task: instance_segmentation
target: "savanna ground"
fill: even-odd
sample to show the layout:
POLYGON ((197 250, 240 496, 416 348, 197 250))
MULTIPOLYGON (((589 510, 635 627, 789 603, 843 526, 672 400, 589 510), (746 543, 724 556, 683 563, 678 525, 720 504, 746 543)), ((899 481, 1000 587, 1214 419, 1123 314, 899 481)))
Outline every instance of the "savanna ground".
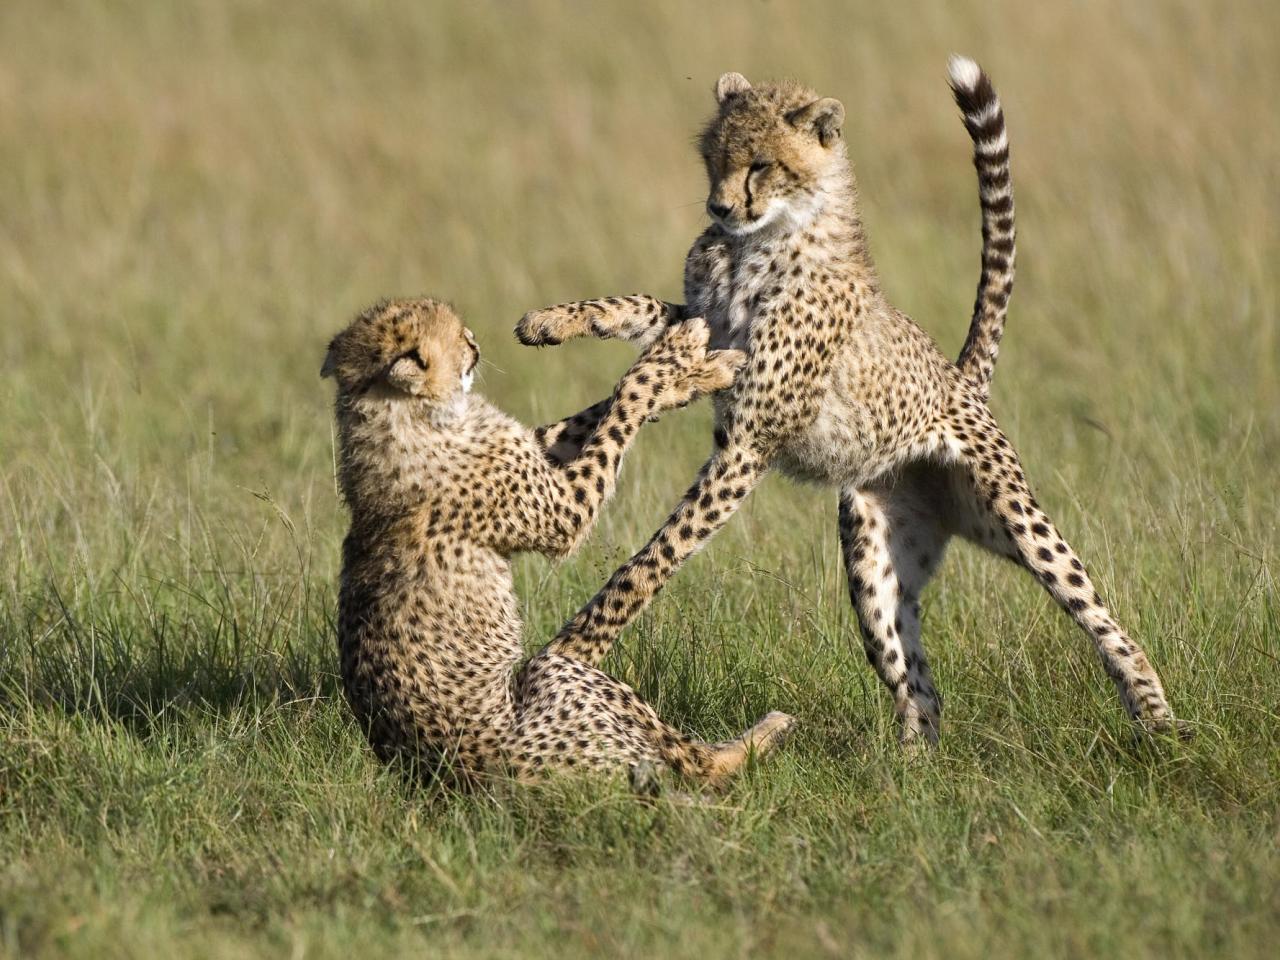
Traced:
MULTIPOLYGON (((11 0, 0 7, 0 952, 73 956, 591 955, 719 956, 1268 955, 1280 938, 1280 594, 1277 589, 1279 434, 1280 7, 1269 3, 862 5, 462 5, 232 2, 80 4, 11 0), (1176 709, 1199 729, 1195 742, 1139 749, 1087 643, 1024 574, 958 545, 926 600, 926 634, 947 706, 941 749, 919 761, 898 752, 888 700, 863 662, 839 567, 832 494, 772 478, 627 635, 610 665, 684 728, 716 739, 776 707, 803 719, 795 744, 708 807, 640 806, 617 784, 557 784, 507 797, 410 795, 372 761, 339 696, 332 627, 342 513, 333 485, 329 386, 316 378, 327 336, 380 294, 431 292, 457 302, 487 351, 481 390, 527 421, 552 420, 601 396, 628 362, 626 347, 586 342, 535 353, 516 346, 509 329, 524 309, 573 297, 643 290, 678 299, 681 256, 703 223, 701 170, 689 142, 720 71, 798 76, 844 102, 874 250, 888 293, 954 354, 964 334, 977 272, 978 215, 968 142, 942 81, 948 51, 974 54, 995 76, 1009 115, 1019 207, 1020 275, 994 399, 1042 496, 1162 673, 1176 709)), ((519 563, 531 648, 544 640, 662 520, 709 449, 707 410, 695 408, 646 431, 592 543, 569 564, 519 563)))

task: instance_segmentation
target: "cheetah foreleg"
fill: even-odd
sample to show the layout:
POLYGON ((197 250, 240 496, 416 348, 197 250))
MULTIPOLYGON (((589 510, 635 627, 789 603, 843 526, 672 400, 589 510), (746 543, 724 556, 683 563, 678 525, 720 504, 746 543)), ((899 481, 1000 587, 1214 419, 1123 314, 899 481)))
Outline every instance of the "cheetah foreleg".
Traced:
POLYGON ((729 520, 764 473, 763 459, 751 448, 730 442, 715 452, 702 469, 698 478, 663 526, 638 554, 617 570, 602 589, 561 630, 544 650, 598 665, 603 660, 626 625, 645 608, 688 557, 702 547, 729 520))
POLYGON ((569 302, 526 313, 515 327, 515 336, 526 346, 556 345, 573 338, 590 337, 625 340, 646 348, 666 327, 687 318, 685 308, 647 295, 635 295, 569 302))
POLYGON ((588 532, 604 502, 612 495, 623 457, 642 424, 660 412, 684 405, 702 395, 729 387, 746 357, 739 350, 707 350, 709 331, 705 322, 697 318, 671 326, 640 356, 620 382, 604 414, 577 450, 577 455, 563 462, 544 463, 546 479, 536 510, 503 512, 501 521, 508 526, 524 524, 526 541, 513 534, 507 546, 513 549, 536 549, 555 556, 570 552, 588 532))
POLYGON ((612 395, 565 419, 536 428, 534 432, 535 441, 539 444, 553 463, 560 465, 577 458, 581 452, 582 445, 608 413, 614 401, 612 395))

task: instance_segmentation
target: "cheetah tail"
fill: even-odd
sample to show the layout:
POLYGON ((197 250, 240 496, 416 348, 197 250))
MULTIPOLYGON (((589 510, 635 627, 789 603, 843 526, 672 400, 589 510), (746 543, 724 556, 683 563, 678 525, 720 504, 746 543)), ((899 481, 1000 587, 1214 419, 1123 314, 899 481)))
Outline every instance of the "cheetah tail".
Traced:
POLYGON ((970 329, 957 362, 961 371, 977 384, 985 400, 989 395, 991 381, 1006 318, 1008 300, 1013 287, 1015 260, 1014 204, 1005 121, 999 98, 985 72, 971 59, 953 54, 949 63, 949 81, 956 102, 963 114, 964 123, 974 142, 974 164, 977 171, 982 219, 982 267, 970 329))

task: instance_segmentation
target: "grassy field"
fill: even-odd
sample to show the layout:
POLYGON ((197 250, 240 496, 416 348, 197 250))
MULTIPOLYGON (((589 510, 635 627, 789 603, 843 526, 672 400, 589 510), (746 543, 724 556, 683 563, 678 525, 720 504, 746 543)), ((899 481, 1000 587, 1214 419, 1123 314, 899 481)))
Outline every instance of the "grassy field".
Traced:
MULTIPOLYGON (((0 954, 84 957, 588 956, 1270 956, 1280 938, 1280 491, 1280 113, 1280 8, 1273 3, 871 4, 406 4, 314 2, 84 3, 7 0, 0 12, 0 954), (994 399, 1041 495, 1162 674, 1176 709, 1199 729, 1194 743, 1138 748, 1087 643, 1025 575, 958 545, 926 600, 926 637, 947 708, 940 750, 910 761, 895 748, 890 704, 862 659, 839 568, 832 493, 772 478, 633 628, 609 665, 688 731, 719 738, 774 707, 802 718, 795 744, 707 807, 639 806, 618 784, 562 783, 505 796, 410 795, 372 761, 338 694, 333 632, 338 550, 344 519, 333 481, 329 386, 316 377, 328 336, 379 295, 430 293, 455 300, 487 351, 481 390, 529 422, 562 416, 603 394, 628 363, 626 347, 588 342, 535 353, 516 346, 509 330, 524 309, 569 298, 640 290, 678 299, 682 254, 702 225, 703 176, 690 142, 720 71, 797 76, 843 101, 872 244, 889 295, 954 354, 963 338, 978 268, 978 213, 968 142, 942 80, 949 51, 973 54, 993 73, 1007 107, 1019 204, 1020 273, 994 399)), ((592 543, 567 565, 521 560, 518 580, 535 648, 657 527, 710 448, 707 410, 695 408, 646 431, 592 543)))

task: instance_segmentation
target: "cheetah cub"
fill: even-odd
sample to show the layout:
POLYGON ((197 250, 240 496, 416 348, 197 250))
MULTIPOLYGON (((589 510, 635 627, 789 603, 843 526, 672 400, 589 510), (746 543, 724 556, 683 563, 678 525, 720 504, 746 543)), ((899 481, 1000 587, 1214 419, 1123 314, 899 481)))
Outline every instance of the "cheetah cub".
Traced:
POLYGON ((742 358, 736 351, 707 351, 708 329, 700 319, 667 327, 627 372, 611 398, 559 423, 531 431, 468 391, 480 356, 474 337, 448 305, 429 299, 382 302, 362 314, 332 341, 321 374, 337 379, 336 416, 340 439, 340 482, 352 521, 344 543, 338 624, 341 670, 347 700, 379 758, 404 761, 420 775, 448 774, 461 784, 504 773, 526 780, 545 768, 665 768, 714 786, 735 772, 752 752, 765 753, 780 743, 793 724, 791 717, 773 712, 735 741, 712 745, 693 740, 661 721, 631 688, 573 657, 546 652, 520 672, 522 631, 508 558, 525 549, 563 557, 580 544, 613 488, 624 453, 645 419, 729 385, 742 358))
POLYGON ((1014 276, 1014 209, 1003 108, 988 78, 971 59, 953 58, 950 83, 974 145, 982 215, 982 271, 969 335, 956 364, 946 359, 926 333, 885 299, 867 246, 842 129, 844 106, 794 82, 753 85, 738 73, 724 74, 716 86, 717 109, 698 141, 711 186, 706 208, 713 222, 694 243, 685 263, 685 306, 641 296, 566 304, 526 314, 515 332, 531 346, 589 334, 646 343, 686 316, 704 316, 711 327, 711 346, 743 350, 749 358, 731 390, 718 397, 713 453, 670 519, 548 646, 548 652, 594 662, 682 564, 724 525, 769 468, 839 489, 839 538, 866 656, 893 697, 903 741, 933 743, 938 733, 941 705, 920 638, 919 595, 938 567, 948 542, 956 534, 1026 568, 1089 636, 1128 713, 1144 728, 1162 732, 1177 727, 1158 676, 1141 648, 1115 621, 1078 558, 1032 494, 1016 453, 986 404, 1014 276))

